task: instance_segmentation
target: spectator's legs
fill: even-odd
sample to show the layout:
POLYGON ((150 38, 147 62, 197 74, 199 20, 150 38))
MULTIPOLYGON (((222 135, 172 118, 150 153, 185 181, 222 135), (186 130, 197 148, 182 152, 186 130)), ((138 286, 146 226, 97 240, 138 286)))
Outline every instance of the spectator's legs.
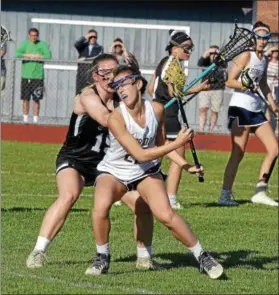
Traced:
POLYGON ((220 112, 223 101, 223 91, 221 90, 212 90, 210 96, 211 106, 211 110, 210 127, 210 131, 211 131, 215 128, 217 121, 218 117, 218 113, 220 112))
POLYGON ((33 100, 33 122, 36 123, 38 122, 38 118, 40 109, 40 100, 33 100))
POLYGON ((199 127, 200 131, 204 131, 205 124, 207 119, 207 116, 208 108, 200 108, 199 111, 199 127))
POLYGON ((23 99, 23 120, 24 122, 28 122, 28 117, 30 105, 30 101, 27 99, 23 99))

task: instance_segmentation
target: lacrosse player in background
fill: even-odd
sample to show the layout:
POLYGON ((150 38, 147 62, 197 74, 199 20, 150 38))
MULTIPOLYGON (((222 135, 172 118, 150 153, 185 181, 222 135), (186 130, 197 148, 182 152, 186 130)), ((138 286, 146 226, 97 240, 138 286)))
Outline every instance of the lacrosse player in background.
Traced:
MULTIPOLYGON (((200 265, 200 269, 206 271, 210 278, 215 279, 219 278, 223 272, 223 268, 210 254, 203 250, 199 242, 187 224, 170 206, 163 176, 161 172, 161 157, 168 154, 181 167, 192 173, 202 173, 203 168, 197 168, 188 164, 175 150, 184 145, 193 137, 193 129, 181 129, 175 140, 170 143, 165 143, 164 108, 162 104, 142 98, 147 82, 138 70, 127 66, 120 66, 116 71, 112 85, 120 98, 120 106, 113 111, 108 121, 108 125, 110 132, 110 146, 104 158, 96 168, 101 172, 96 181, 95 200, 93 217, 94 223, 93 227, 96 243, 108 244, 110 224, 109 219, 109 211, 113 202, 120 199, 127 191, 136 189, 142 197, 149 205, 153 215, 171 231, 175 238, 182 242, 192 253, 200 265)), ((108 272, 110 263, 110 251, 99 253, 97 245, 97 255, 91 266, 87 269, 86 274, 97 275, 108 272)))
MULTIPOLYGON (((155 101, 165 104, 173 97, 167 85, 163 80, 168 66, 167 61, 171 55, 176 57, 181 61, 185 61, 189 59, 194 47, 192 39, 185 32, 181 32, 170 30, 169 32, 170 36, 170 40, 165 50, 170 54, 162 59, 157 67, 155 72, 152 77, 149 84, 148 91, 155 101)), ((170 161, 168 173, 167 186, 167 191, 170 202, 173 209, 180 209, 182 208, 181 204, 177 201, 177 194, 182 172, 182 168, 172 161, 170 161)), ((165 111, 166 138, 171 141, 175 139, 178 133, 181 128, 181 124, 179 118, 179 107, 177 101, 168 108, 165 111)), ((191 88, 185 95, 209 89, 208 81, 206 79, 204 82, 191 88)), ((185 146, 181 146, 176 151, 183 157, 185 157, 185 146)))
POLYGON ((229 127, 231 131, 232 145, 231 155, 225 170, 221 194, 218 204, 226 206, 234 206, 239 204, 232 198, 232 187, 237 173, 238 167, 244 155, 249 136, 252 131, 265 147, 267 152, 261 167, 258 181, 256 185, 255 193, 250 201, 257 203, 273 206, 278 206, 278 203, 268 197, 267 192, 268 182, 277 159, 278 155, 278 142, 270 124, 263 113, 263 108, 261 98, 254 92, 259 85, 266 97, 274 112, 278 114, 278 108, 275 103, 271 92, 267 83, 267 59, 264 55, 264 49, 267 44, 270 37, 270 27, 258 20, 253 27, 253 31, 257 40, 256 51, 242 53, 237 57, 233 63, 229 73, 226 85, 231 88, 235 89, 230 102, 228 111, 229 127))

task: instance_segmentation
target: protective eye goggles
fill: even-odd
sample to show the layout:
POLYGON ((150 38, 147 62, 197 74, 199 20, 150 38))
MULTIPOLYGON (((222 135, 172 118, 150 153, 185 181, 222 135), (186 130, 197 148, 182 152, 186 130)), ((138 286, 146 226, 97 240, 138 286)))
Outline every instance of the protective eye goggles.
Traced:
POLYGON ((114 69, 99 69, 97 70, 96 71, 96 72, 99 76, 104 77, 113 73, 114 69))
POLYGON ((255 33, 254 32, 256 39, 261 40, 269 40, 271 35, 271 33, 267 33, 262 35, 260 34, 255 33))
POLYGON ((122 87, 126 86, 127 85, 133 85, 140 76, 138 75, 127 75, 116 81, 114 81, 110 83, 110 87, 117 91, 122 87))

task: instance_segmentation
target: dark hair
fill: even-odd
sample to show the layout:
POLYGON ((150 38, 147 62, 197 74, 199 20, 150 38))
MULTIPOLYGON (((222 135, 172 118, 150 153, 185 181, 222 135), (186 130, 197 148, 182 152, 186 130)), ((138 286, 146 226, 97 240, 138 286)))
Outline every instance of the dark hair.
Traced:
POLYGON ((209 48, 215 49, 219 50, 219 46, 215 45, 211 45, 209 48))
POLYGON ((96 33, 94 34, 98 35, 97 31, 93 29, 91 29, 87 32, 90 33, 96 33))
POLYGON ((142 88, 140 90, 141 94, 143 95, 146 89, 146 87, 148 83, 146 79, 142 76, 140 71, 137 67, 125 65, 119 65, 114 72, 114 77, 121 73, 127 72, 133 74, 131 75, 135 75, 139 76, 135 79, 137 80, 141 80, 143 84, 142 88))
POLYGON ((100 55, 94 59, 92 63, 93 71, 97 71, 98 70, 98 66, 100 62, 107 60, 114 60, 118 65, 118 61, 117 59, 114 55, 108 54, 104 54, 100 55))
POLYGON ((123 43, 122 39, 120 38, 116 38, 116 40, 115 38, 113 42, 118 42, 123 43))
POLYGON ((263 27, 267 28, 267 29, 270 33, 270 29, 269 25, 266 24, 261 21, 257 21, 253 26, 253 30, 259 27, 263 27))
POLYGON ((180 31, 176 31, 171 29, 170 31, 169 29, 170 40, 168 45, 166 46, 165 50, 168 51, 168 52, 170 56, 172 47, 177 46, 174 44, 178 44, 179 45, 183 43, 188 40, 191 40, 192 44, 193 42, 190 36, 184 32, 180 31), (173 40, 173 44, 172 42, 173 40))
POLYGON ((33 27, 28 30, 28 34, 30 34, 32 32, 36 32, 38 36, 39 34, 39 30, 36 28, 33 27))

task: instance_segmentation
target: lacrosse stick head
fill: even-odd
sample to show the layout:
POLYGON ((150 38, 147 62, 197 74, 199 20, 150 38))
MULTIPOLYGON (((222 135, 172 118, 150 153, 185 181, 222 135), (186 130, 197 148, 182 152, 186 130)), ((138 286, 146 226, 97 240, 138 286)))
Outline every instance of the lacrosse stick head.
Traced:
POLYGON ((1 44, 2 46, 6 44, 6 42, 11 41, 13 41, 11 37, 11 33, 2 25, 1 26, 1 44))
POLYGON ((186 83, 186 76, 182 67, 181 67, 179 59, 175 56, 170 55, 168 59, 163 70, 164 74, 163 76, 163 80, 167 85, 175 97, 181 99, 183 98, 184 94, 183 90, 186 83))
POLYGON ((255 51, 256 49, 256 40, 254 32, 250 31, 249 29, 243 28, 238 27, 235 23, 235 28, 233 33, 230 37, 230 41, 220 49, 220 53, 219 54, 216 58, 214 62, 217 64, 226 63, 234 59, 235 57, 243 52, 248 51, 255 51))

